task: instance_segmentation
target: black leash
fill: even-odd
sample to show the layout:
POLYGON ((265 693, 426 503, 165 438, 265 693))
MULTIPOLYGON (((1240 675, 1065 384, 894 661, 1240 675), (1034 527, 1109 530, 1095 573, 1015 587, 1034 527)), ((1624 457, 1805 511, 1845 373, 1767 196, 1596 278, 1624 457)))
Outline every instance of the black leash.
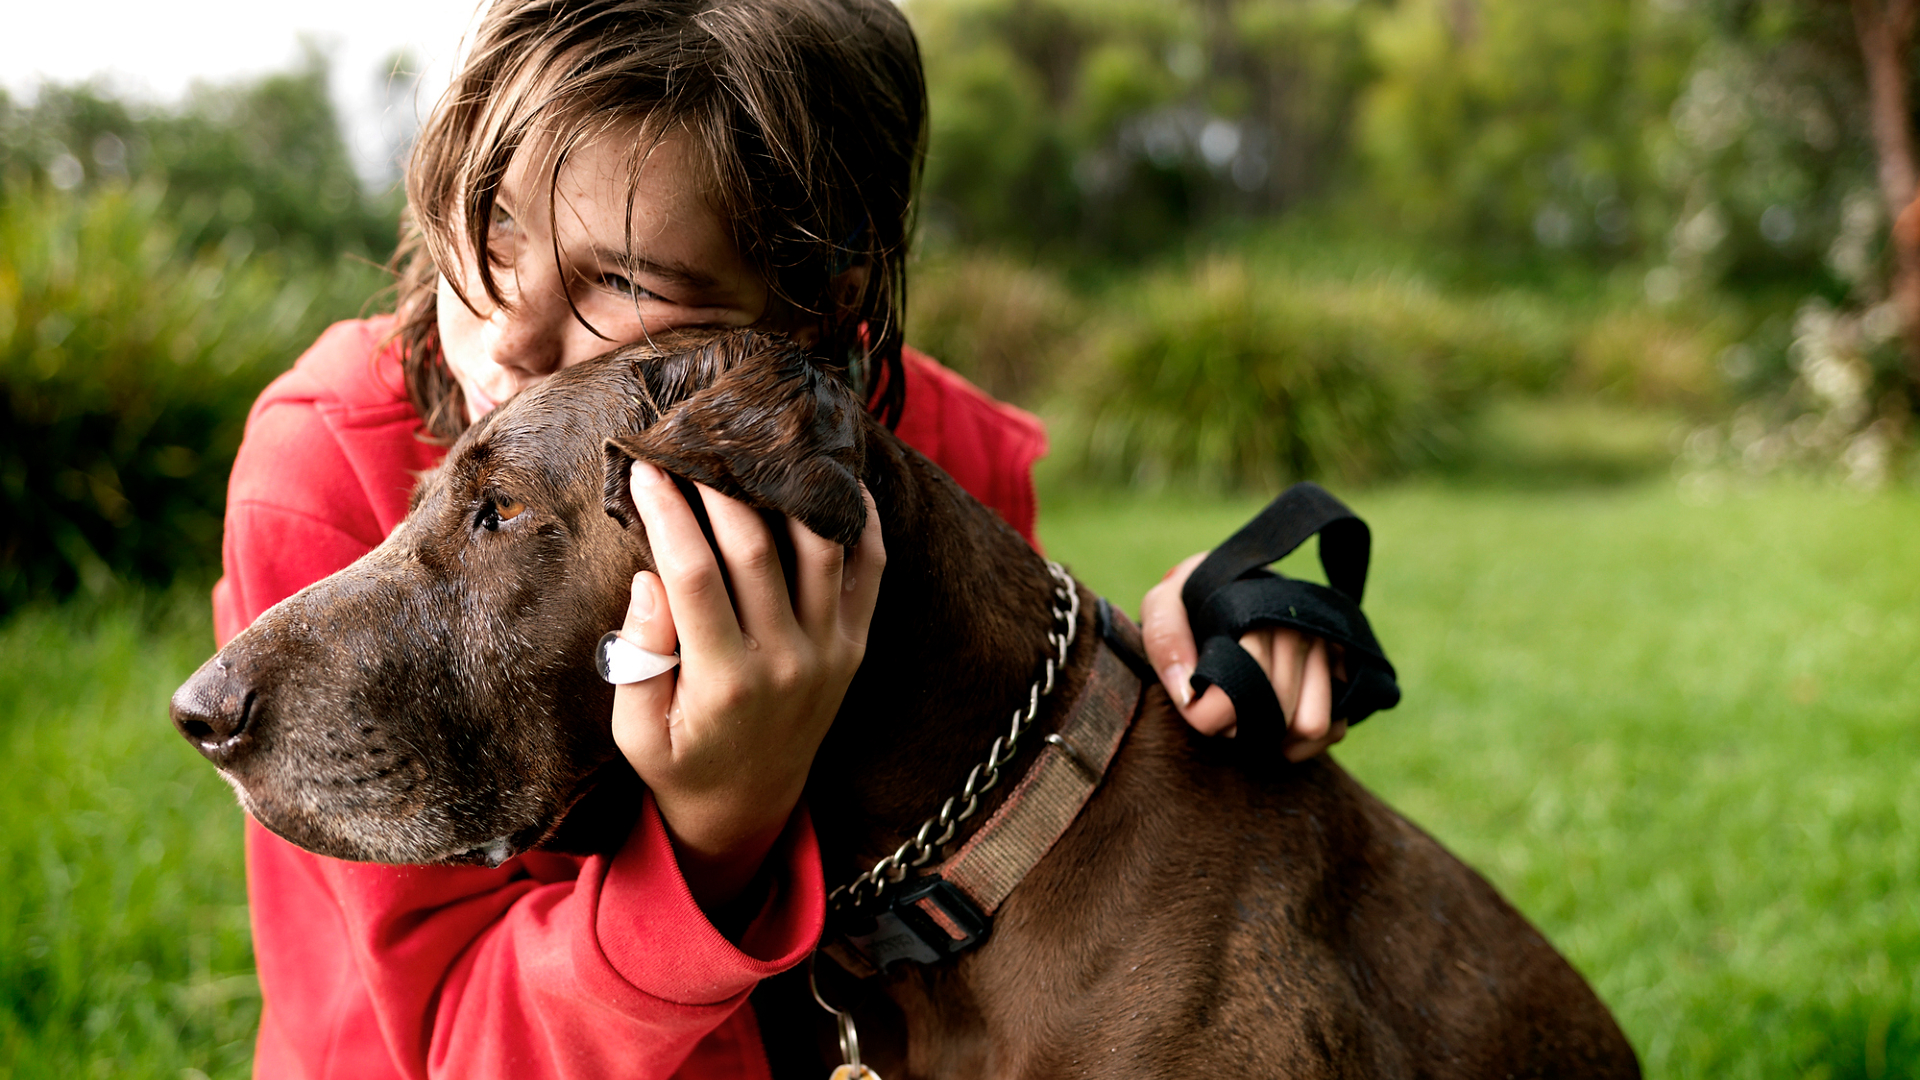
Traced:
POLYGON ((1250 748, 1278 750, 1287 723, 1267 675, 1237 641, 1245 633, 1261 627, 1289 627, 1344 647, 1347 681, 1334 683, 1333 717, 1354 725, 1379 710, 1393 708, 1401 700, 1395 674, 1360 607, 1370 556, 1370 530, 1351 510, 1315 483, 1303 482, 1291 486, 1203 561, 1186 582, 1181 596, 1202 651, 1191 681, 1196 697, 1212 685, 1220 686, 1235 706, 1239 741, 1256 740, 1250 748), (1329 586, 1287 578, 1264 568, 1288 555, 1314 534, 1320 535, 1319 554, 1329 586))

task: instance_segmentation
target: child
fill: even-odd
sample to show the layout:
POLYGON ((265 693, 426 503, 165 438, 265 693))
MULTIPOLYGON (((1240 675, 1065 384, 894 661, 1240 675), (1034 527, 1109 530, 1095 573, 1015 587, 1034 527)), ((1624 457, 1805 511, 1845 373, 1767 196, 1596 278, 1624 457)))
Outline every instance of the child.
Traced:
MULTIPOLYGON (((673 326, 754 324, 788 332, 860 388, 900 433, 1032 540, 1031 466, 1045 447, 1038 423, 902 346, 907 226, 924 131, 924 89, 914 37, 891 0, 497 0, 414 152, 396 315, 334 326, 255 405, 231 481, 223 578, 213 594, 222 642, 273 603, 358 558, 400 521, 413 480, 473 418, 556 369, 673 326)), ((351 865, 303 852, 247 822, 249 893, 264 1002, 255 1071, 261 1077, 764 1077, 768 1071, 746 995, 758 980, 803 960, 819 934, 825 904, 814 836, 798 797, 813 755, 859 664, 885 558, 875 524, 850 553, 789 523, 798 579, 788 590, 767 526, 738 503, 702 490, 721 551, 717 560, 673 485, 638 467, 633 490, 660 569, 637 576, 627 629, 654 650, 682 650, 682 670, 617 692, 615 738, 650 790, 638 824, 619 851, 585 858, 533 851, 496 869, 351 865), (735 600, 719 584, 723 558, 735 600)), ((1329 713, 1325 647, 1292 634, 1249 635, 1294 724, 1289 756, 1308 757, 1341 736, 1329 713)), ((1190 559, 1149 595, 1142 609, 1155 666, 1182 700, 1195 650, 1177 599, 1190 559)), ((1210 734, 1231 724, 1231 706, 1213 689, 1185 712, 1210 734)))

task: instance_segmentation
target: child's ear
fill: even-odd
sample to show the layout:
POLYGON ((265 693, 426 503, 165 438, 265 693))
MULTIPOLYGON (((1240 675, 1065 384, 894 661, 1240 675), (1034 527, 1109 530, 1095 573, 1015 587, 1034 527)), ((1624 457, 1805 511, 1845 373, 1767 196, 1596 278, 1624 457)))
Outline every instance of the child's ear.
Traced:
POLYGON ((849 267, 833 277, 829 285, 829 295, 835 311, 843 318, 856 317, 870 281, 872 267, 871 262, 863 261, 849 267))
POLYGON ((635 434, 611 438, 605 444, 605 509, 626 528, 638 520, 629 485, 632 460, 644 460, 754 506, 794 518, 821 536, 851 547, 865 527, 866 505, 859 488, 865 453, 862 409, 849 387, 814 367, 797 349, 744 358, 651 426, 635 434))

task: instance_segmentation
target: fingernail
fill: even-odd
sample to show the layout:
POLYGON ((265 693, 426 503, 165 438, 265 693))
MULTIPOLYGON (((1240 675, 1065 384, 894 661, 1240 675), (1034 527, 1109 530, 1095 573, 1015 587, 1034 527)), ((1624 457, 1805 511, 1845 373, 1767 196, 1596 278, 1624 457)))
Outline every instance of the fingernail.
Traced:
POLYGON ((1175 663, 1166 668, 1162 674, 1162 680, 1181 707, 1185 707, 1191 703, 1193 695, 1190 679, 1191 671, 1184 663, 1175 663))
POLYGON ((656 604, 652 589, 648 587, 641 575, 636 575, 633 582, 627 619, 628 626, 637 626, 645 623, 653 615, 656 604))
POLYGON ((665 475, 660 469, 650 463, 635 459, 632 464, 631 472, 633 484, 642 485, 655 485, 664 481, 665 475))

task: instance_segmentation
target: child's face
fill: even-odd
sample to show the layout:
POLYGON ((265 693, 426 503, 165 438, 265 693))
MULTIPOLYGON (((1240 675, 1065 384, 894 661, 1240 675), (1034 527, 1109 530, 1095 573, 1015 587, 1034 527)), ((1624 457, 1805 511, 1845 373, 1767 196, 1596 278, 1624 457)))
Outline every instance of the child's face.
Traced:
POLYGON ((517 155, 499 187, 489 237, 496 278, 511 307, 491 306, 471 259, 447 272, 463 274, 462 289, 481 311, 469 310, 442 276, 436 308, 441 344, 450 368, 463 391, 470 419, 477 419, 506 398, 557 370, 667 329, 692 325, 744 326, 761 320, 771 295, 765 279, 742 256, 722 222, 702 196, 697 171, 688 163, 685 139, 666 138, 654 149, 633 189, 629 232, 626 154, 631 144, 615 132, 575 149, 552 186, 556 207, 549 206, 547 178, 535 163, 545 155, 523 151, 517 155))

